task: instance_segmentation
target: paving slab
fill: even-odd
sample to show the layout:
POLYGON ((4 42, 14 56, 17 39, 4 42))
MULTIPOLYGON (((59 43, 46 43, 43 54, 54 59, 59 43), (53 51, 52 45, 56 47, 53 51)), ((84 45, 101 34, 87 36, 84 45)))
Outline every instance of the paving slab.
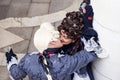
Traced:
POLYGON ((56 12, 64 9, 70 6, 70 4, 71 6, 74 0, 51 0, 49 12, 50 13, 56 12))
POLYGON ((28 11, 30 4, 31 3, 12 3, 10 6, 7 16, 8 17, 23 17, 27 16, 28 11))
POLYGON ((0 66, 0 80, 12 80, 9 78, 9 74, 6 66, 0 66))
POLYGON ((14 4, 19 3, 31 3, 31 0, 13 0, 10 2, 14 4))
POLYGON ((9 8, 9 5, 0 5, 0 20, 6 18, 9 8))
POLYGON ((4 58, 4 53, 1 53, 0 51, 0 64, 1 66, 4 58))
POLYGON ((38 51, 35 47, 33 43, 34 33, 35 35, 36 30, 40 28, 41 27, 37 26, 35 27, 34 27, 32 36, 30 42, 28 50, 29 53, 36 51, 38 51))
POLYGON ((11 33, 1 28, 0 29, 0 48, 2 48, 9 45, 19 42, 23 40, 22 38, 17 36, 17 35, 11 33))
POLYGON ((10 5, 11 0, 0 0, 0 5, 10 5))
POLYGON ((38 16, 48 14, 49 4, 50 3, 32 3, 29 10, 28 15, 30 17, 34 16, 38 16))
POLYGON ((30 40, 31 38, 32 33, 33 29, 33 27, 16 27, 12 28, 13 27, 5 29, 10 32, 15 34, 16 35, 17 35, 22 38, 26 40, 30 40))
POLYGON ((55 28, 57 31, 57 28, 61 23, 63 21, 58 21, 54 23, 55 28))
MULTIPOLYGON (((24 53, 24 54, 28 52, 29 45, 30 43, 29 42, 31 41, 27 40, 24 40, 22 41, 14 44, 8 45, 13 48, 11 49, 13 49, 15 53, 24 53)), ((4 50, 4 46, 3 48, 0 48, 0 52, 2 52, 3 54, 4 50)), ((7 45, 6 47, 8 47, 7 45)))
POLYGON ((48 3, 52 0, 32 0, 33 3, 41 3, 45 2, 46 3, 47 2, 48 3))
POLYGON ((28 50, 29 40, 25 40, 23 41, 22 41, 12 45, 10 45, 14 50, 15 53, 27 53, 28 50))

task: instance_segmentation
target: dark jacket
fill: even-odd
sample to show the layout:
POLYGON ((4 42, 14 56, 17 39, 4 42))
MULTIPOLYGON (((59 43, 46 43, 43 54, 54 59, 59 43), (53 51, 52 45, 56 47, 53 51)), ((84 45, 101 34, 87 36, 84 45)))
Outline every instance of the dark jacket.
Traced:
POLYGON ((91 5, 88 5, 84 8, 86 9, 86 13, 83 14, 84 25, 87 27, 93 28, 93 22, 94 14, 93 9, 91 5))
MULTIPOLYGON (((86 4, 85 9, 86 9, 86 13, 81 13, 83 14, 84 26, 84 28, 82 30, 83 35, 86 40, 88 40, 92 37, 94 37, 94 39, 99 45, 98 40, 98 36, 97 32, 93 29, 93 22, 94 14, 92 6, 90 4, 86 4)), ((91 61, 88 65, 83 68, 80 69, 80 72, 82 72, 78 74, 83 74, 84 76, 87 72, 90 78, 90 80, 94 80, 94 78, 92 70, 92 63, 91 61)), ((83 3, 80 5, 80 9, 78 9, 82 12, 82 8, 81 7, 84 2, 83 0, 83 3)))

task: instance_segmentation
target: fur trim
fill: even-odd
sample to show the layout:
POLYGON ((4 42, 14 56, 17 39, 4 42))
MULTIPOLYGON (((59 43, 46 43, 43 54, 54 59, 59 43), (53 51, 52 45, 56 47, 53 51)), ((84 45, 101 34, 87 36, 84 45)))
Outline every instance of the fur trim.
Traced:
POLYGON ((16 58, 12 56, 11 62, 10 60, 9 63, 8 62, 7 67, 8 71, 9 71, 11 66, 14 64, 18 64, 18 62, 16 58))
POLYGON ((86 40, 84 37, 80 40, 82 40, 84 44, 84 49, 89 52, 92 51, 94 51, 98 57, 99 58, 106 58, 108 55, 103 48, 99 45, 98 44, 98 43, 94 41, 94 37, 90 38, 90 40, 86 40))
POLYGON ((99 54, 96 55, 100 58, 107 58, 109 55, 105 49, 102 49, 102 52, 99 54))
POLYGON ((74 75, 73 80, 90 80, 89 75, 88 77, 88 73, 86 77, 82 77, 77 74, 79 73, 74 72, 74 75))
POLYGON ((39 52, 38 52, 33 52, 28 55, 39 54, 39 52))

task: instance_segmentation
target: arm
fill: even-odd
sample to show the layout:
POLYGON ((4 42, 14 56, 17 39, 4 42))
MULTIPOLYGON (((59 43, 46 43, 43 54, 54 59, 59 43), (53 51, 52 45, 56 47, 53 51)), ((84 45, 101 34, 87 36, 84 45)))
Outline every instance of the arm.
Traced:
POLYGON ((53 72, 54 71, 58 77, 63 77, 61 76, 66 77, 63 75, 70 74, 71 74, 76 71, 85 66, 90 62, 96 59, 98 57, 93 53, 91 53, 84 50, 80 51, 75 54, 71 56, 67 54, 63 55, 65 56, 60 57, 59 58, 57 54, 52 55, 54 56, 47 57, 47 60, 49 64, 50 70, 51 68, 53 72))
POLYGON ((93 18, 94 14, 92 6, 88 5, 84 8, 83 9, 84 13, 83 14, 84 23, 86 27, 88 27, 93 28, 93 24, 92 26, 93 22, 93 18))
MULTIPOLYGON (((15 55, 13 51, 10 47, 7 52, 6 50, 6 56, 7 64, 7 68, 10 74, 10 78, 13 79, 17 80, 15 79, 21 79, 25 77, 26 75, 26 73, 24 71, 22 66, 24 65, 23 62, 25 61, 21 61, 18 65, 17 61, 17 57, 16 54, 15 55)), ((23 60, 24 60, 24 59, 23 58, 23 60)))
POLYGON ((18 79, 22 79, 26 77, 27 74, 26 74, 22 68, 21 68, 16 64, 15 64, 11 66, 9 72, 11 77, 16 80, 18 79))

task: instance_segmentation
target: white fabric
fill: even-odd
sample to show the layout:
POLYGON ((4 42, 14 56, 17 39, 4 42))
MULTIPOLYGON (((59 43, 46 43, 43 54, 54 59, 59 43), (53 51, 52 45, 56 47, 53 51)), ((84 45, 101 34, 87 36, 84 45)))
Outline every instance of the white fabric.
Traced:
POLYGON ((104 58, 108 56, 108 54, 106 54, 105 49, 104 51, 100 45, 97 45, 99 44, 94 41, 94 37, 91 37, 90 40, 86 40, 84 37, 80 39, 83 41, 84 45, 84 49, 89 52, 91 51, 95 51, 95 52, 99 58, 104 58))
POLYGON ((90 40, 86 41, 87 40, 83 37, 81 40, 83 41, 84 45, 84 49, 88 51, 94 51, 95 48, 99 46, 94 40, 94 37, 90 38, 90 40))
POLYGON ((42 23, 40 27, 40 29, 39 29, 35 32, 34 39, 34 43, 35 47, 39 50, 38 51, 42 53, 44 50, 48 48, 48 46, 49 42, 54 41, 56 41, 59 36, 59 32, 57 31, 55 31, 54 26, 52 24, 45 22, 47 23, 42 23))
POLYGON ((18 64, 18 62, 16 58, 12 56, 11 62, 10 60, 9 63, 8 62, 7 67, 8 71, 9 71, 11 66, 14 64, 18 64))
POLYGON ((10 75, 9 75, 11 80, 16 80, 10 75))
POLYGON ((90 80, 89 76, 87 75, 86 77, 82 77, 80 76, 75 72, 74 71, 74 76, 73 80, 90 80))
POLYGON ((31 52, 33 53, 29 53, 29 55, 38 54, 40 52, 31 52))

